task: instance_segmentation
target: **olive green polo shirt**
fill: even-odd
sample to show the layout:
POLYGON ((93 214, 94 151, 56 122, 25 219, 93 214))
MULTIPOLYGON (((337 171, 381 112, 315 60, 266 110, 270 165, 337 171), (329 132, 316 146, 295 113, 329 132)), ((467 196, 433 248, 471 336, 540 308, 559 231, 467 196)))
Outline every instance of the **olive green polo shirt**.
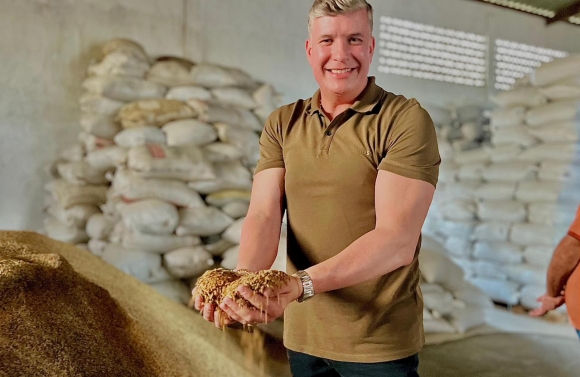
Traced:
MULTIPOLYGON (((352 106, 329 122, 320 109, 320 90, 312 98, 281 107, 272 113, 267 121, 260 140, 261 156, 255 173, 270 168, 285 168, 285 198, 288 226, 288 273, 302 270, 335 256, 357 239, 375 228, 375 183, 379 169, 436 185, 440 160, 434 126, 428 114, 416 101, 385 91, 376 85, 372 76, 359 98, 352 106)), ((363 362, 382 362, 406 357, 418 353, 424 342, 422 319, 423 301, 418 285, 420 277, 418 258, 420 239, 413 262, 381 277, 350 287, 320 294, 302 303, 291 303, 285 311, 284 343, 288 349, 338 361, 363 362)), ((366 257, 361 253, 361 262, 366 257)))

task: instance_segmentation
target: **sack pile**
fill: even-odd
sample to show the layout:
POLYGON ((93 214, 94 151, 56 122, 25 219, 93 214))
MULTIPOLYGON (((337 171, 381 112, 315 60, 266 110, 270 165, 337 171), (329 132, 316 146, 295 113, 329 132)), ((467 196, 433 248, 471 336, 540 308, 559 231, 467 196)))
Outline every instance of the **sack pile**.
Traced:
MULTIPOLYGON (((278 105, 278 96, 270 85, 257 82, 241 70, 210 64, 196 64, 183 58, 167 57, 151 59, 140 44, 117 38, 104 44, 102 60, 88 68, 83 87, 86 91, 80 99, 82 131, 78 143, 62 154, 51 170, 55 179, 45 186, 49 194, 45 231, 49 237, 88 248, 91 252, 177 301, 188 302, 195 279, 208 269, 224 265, 232 268, 236 261, 242 223, 248 209, 253 173, 259 157, 259 136, 266 118, 278 105)), ((284 269, 283 259, 276 268, 284 269)))

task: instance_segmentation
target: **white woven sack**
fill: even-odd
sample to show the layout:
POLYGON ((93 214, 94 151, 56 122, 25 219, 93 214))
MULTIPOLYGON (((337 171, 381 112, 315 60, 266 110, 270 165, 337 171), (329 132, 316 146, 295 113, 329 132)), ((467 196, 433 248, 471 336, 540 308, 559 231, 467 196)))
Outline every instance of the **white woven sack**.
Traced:
POLYGON ((489 98, 494 103, 502 107, 512 107, 516 106, 533 107, 539 106, 547 103, 547 99, 544 93, 536 88, 532 87, 520 87, 505 91, 489 98))
POLYGON ((463 270, 458 266, 448 257, 444 254, 426 247, 422 247, 419 256, 420 269, 423 277, 426 282, 439 284, 448 290, 452 291, 462 286, 463 282, 463 270))
POLYGON ((128 103, 122 106, 119 110, 116 118, 124 128, 129 128, 145 126, 156 126, 160 127, 169 121, 188 118, 192 118, 196 115, 195 111, 184 103, 180 101, 164 99, 147 99, 128 103))
POLYGON ((168 235, 173 234, 179 222, 179 214, 175 206, 166 202, 156 199, 145 199, 127 204, 123 203, 117 204, 117 209, 121 215, 126 229, 134 231, 153 234, 168 235))
POLYGON ((535 137, 531 136, 528 132, 529 127, 523 126, 516 126, 510 127, 501 128, 493 132, 491 138, 491 143, 496 146, 503 145, 518 145, 524 147, 528 147, 538 143, 538 141, 535 137))
POLYGON ((524 260, 526 264, 536 266, 547 269, 549 265, 555 248, 551 245, 529 245, 524 248, 524 260))
POLYGON ((471 235, 471 240, 486 241, 499 241, 497 242, 507 241, 511 227, 511 223, 491 222, 482 222, 476 225, 471 235))
POLYGON ((486 163, 473 163, 467 164, 460 165, 457 174, 457 178, 461 181, 474 181, 476 182, 481 181, 484 172, 486 168, 486 163))
POLYGON ((161 256, 138 250, 129 250, 117 244, 109 244, 104 250, 101 258, 106 262, 116 267, 120 270, 144 282, 149 283, 157 282, 172 279, 171 275, 162 267, 162 260, 161 256))
POLYGON ((162 128, 163 131, 166 135, 167 146, 179 146, 188 145, 203 146, 212 143, 218 139, 217 130, 211 125, 207 123, 192 119, 183 119, 166 123, 162 128))
POLYGON ((519 224, 514 224, 511 230, 509 240, 516 244, 525 246, 529 245, 546 244, 552 244, 555 239, 556 232, 554 227, 549 225, 521 223, 519 224))
POLYGON ((204 249, 214 256, 220 256, 228 249, 235 245, 234 244, 221 238, 217 236, 211 238, 216 240, 208 243, 206 238, 204 245, 202 245, 204 249))
POLYGON ((445 219, 454 220, 467 220, 474 219, 476 210, 476 206, 472 201, 464 200, 457 200, 455 201, 449 201, 441 204, 440 209, 442 215, 445 219))
POLYGON ((531 126, 538 126, 544 124, 549 124, 561 121, 569 121, 575 119, 580 103, 580 99, 574 100, 564 100, 550 103, 546 105, 531 109, 526 114, 526 123, 531 126))
POLYGON ((45 189, 49 192, 52 202, 58 206, 64 208, 68 208, 74 205, 81 204, 88 204, 99 205, 105 203, 106 199, 106 194, 108 187, 104 185, 100 186, 79 186, 73 185, 63 180, 55 180, 45 185, 45 189))
POLYGON ((520 182, 516 191, 516 196, 517 200, 524 202, 548 201, 553 202, 557 201, 563 185, 559 182, 554 182, 546 181, 542 182, 536 181, 531 181, 529 182, 520 182))
POLYGON ((57 170, 60 176, 61 177, 68 182, 75 185, 102 185, 108 183, 104 171, 97 169, 87 162, 85 161, 79 161, 75 162, 63 162, 57 164, 57 170))
POLYGON ((116 134, 121 131, 121 125, 115 122, 113 118, 110 116, 99 114, 95 114, 82 112, 80 122, 82 128, 85 132, 89 133, 101 138, 109 139, 113 139, 116 134))
POLYGON ((123 147, 128 148, 146 145, 147 144, 165 144, 165 133, 157 127, 153 126, 145 126, 141 127, 131 128, 122 131, 115 135, 114 140, 117 145, 123 147))
POLYGON ((208 102, 192 99, 187 101, 187 105, 191 107, 198 115, 199 120, 210 123, 225 123, 232 126, 253 131, 262 131, 263 127, 262 123, 251 111, 224 105, 214 101, 208 101, 208 102))
POLYGON ((546 63, 537 68, 531 73, 530 78, 531 83, 535 86, 546 86, 550 84, 569 77, 580 75, 580 54, 573 54, 567 57, 556 59, 548 63, 546 63))
POLYGON ((106 115, 111 116, 117 113, 121 109, 124 104, 124 102, 111 99, 97 94, 91 93, 84 93, 79 100, 79 102, 81 111, 94 114, 106 115))
POLYGON ((228 143, 220 142, 215 142, 202 147, 202 151, 207 160, 213 163, 225 162, 234 161, 240 160, 243 156, 242 152, 239 148, 234 145, 228 143))
POLYGON ((572 142, 566 142, 564 143, 546 143, 535 145, 524 151, 519 155, 517 156, 517 160, 539 163, 547 160, 565 162, 571 162, 575 155, 578 147, 576 143, 572 142))
POLYGON ((443 160, 439 167, 439 177, 438 181, 442 183, 452 183, 456 181, 457 175, 457 170, 458 166, 454 162, 450 160, 443 160))
POLYGON ((517 184, 516 182, 492 182, 490 183, 485 183, 477 187, 473 192, 473 197, 478 199, 489 200, 509 200, 514 198, 517 184))
POLYGON ((436 311, 441 314, 444 315, 451 313, 453 301, 454 301, 453 295, 449 292, 445 291, 439 292, 428 292, 423 292, 423 298, 424 304, 426 308, 432 311, 436 311))
POLYGON ((132 172, 124 170, 118 170, 113 181, 111 196, 120 196, 127 200, 133 201, 143 199, 158 199, 180 207, 193 208, 205 207, 205 203, 198 193, 188 187, 186 183, 175 180, 145 179, 132 172))
POLYGON ((455 328, 448 322, 442 318, 435 318, 431 319, 424 319, 423 323, 424 331, 427 334, 450 333, 455 333, 455 328))
POLYGON ((241 163, 237 161, 213 164, 216 180, 192 182, 188 185, 201 194, 208 194, 225 190, 251 190, 252 186, 252 175, 248 169, 244 167, 241 163))
POLYGON ((535 178, 536 176, 537 167, 532 163, 515 161, 510 162, 494 163, 489 165, 484 169, 482 171, 482 178, 489 182, 509 182, 511 183, 530 180, 535 178))
MULTIPOLYGON (((208 207, 210 206, 187 209, 181 209, 179 212, 179 226, 176 234, 181 235, 185 234, 199 236, 208 236, 220 234, 230 226, 234 222, 233 219, 215 207, 208 207)), ((222 237, 230 242, 231 240, 226 237, 222 237)))
POLYGON ((474 244, 473 254, 474 258, 498 263, 513 264, 518 264, 523 262, 522 246, 505 242, 487 242, 479 241, 474 244))
POLYGON ((244 72, 238 69, 209 64, 199 64, 192 67, 190 75, 195 85, 209 88, 235 86, 240 87, 249 87, 254 86, 254 82, 250 76, 244 72))
POLYGON ((260 157, 259 136, 254 132, 249 130, 241 129, 222 123, 214 124, 218 130, 218 136, 220 141, 228 143, 233 145, 240 149, 243 153, 243 161, 246 166, 255 166, 257 163, 260 157))
POLYGON ((483 310, 479 307, 468 307, 470 306, 462 308, 453 308, 450 314, 450 322, 453 326, 457 332, 462 334, 472 329, 483 325, 486 323, 485 318, 485 314, 483 310))
POLYGON ((230 269, 234 269, 236 268, 239 257, 239 249, 240 245, 235 245, 230 248, 223 253, 222 256, 221 267, 223 268, 230 269))
POLYGON ((176 87, 170 88, 165 97, 166 99, 170 99, 185 102, 188 100, 193 99, 205 101, 212 99, 212 95, 210 91, 202 87, 194 86, 180 86, 176 87))
POLYGON ((191 67, 178 61, 170 60, 159 61, 152 65, 146 75, 147 80, 151 82, 158 83, 164 86, 175 87, 184 86, 193 84, 193 80, 189 74, 191 67))
POLYGON ((100 213, 95 213, 88 218, 86 225, 86 231, 88 235, 91 239, 102 240, 106 240, 111 233, 114 226, 114 222, 107 218, 104 214, 100 213))
POLYGON ((145 99, 163 98, 167 90, 165 86, 138 78, 132 77, 100 76, 94 76, 84 80, 82 85, 88 92, 100 95, 117 101, 128 102, 145 99))
POLYGON ((508 280, 508 274, 503 270, 503 266, 495 261, 493 262, 483 260, 479 260, 474 262, 472 267, 474 275, 478 277, 489 278, 499 280, 508 280))
POLYGON ((517 107, 502 108, 494 110, 491 114, 490 118, 490 122, 491 126, 496 128, 501 127, 505 127, 514 126, 522 124, 525 118, 526 108, 522 106, 515 106, 517 107))
POLYGON ((155 178, 176 179, 188 181, 203 180, 210 180, 215 178, 212 166, 204 158, 200 149, 194 146, 178 147, 168 147, 160 145, 150 145, 132 148, 128 151, 128 167, 140 173, 145 177, 150 178, 155 178))
POLYGON ((101 258, 104 252, 104 251, 109 244, 109 242, 103 240, 97 239, 90 239, 87 244, 88 249, 92 254, 101 258))
POLYGON ((58 241, 74 244, 83 243, 87 242, 89 239, 84 229, 74 226, 70 226, 63 223, 56 219, 51 217, 44 218, 44 228, 47 236, 58 241))
POLYGON ((251 191, 247 190, 225 190, 209 194, 205 199, 206 203, 212 206, 222 207, 230 203, 238 201, 245 202, 249 203, 251 196, 251 191))
POLYGON ((181 247, 200 245, 201 241, 199 237, 191 236, 161 235, 155 235, 138 232, 131 232, 126 230, 121 233, 121 242, 124 247, 132 249, 137 249, 153 253, 162 254, 181 247))
POLYGON ((514 144, 510 145, 504 145, 492 147, 484 147, 487 149, 490 156, 490 160, 493 162, 503 162, 512 160, 522 152, 521 146, 514 144))
POLYGON ((75 205, 68 208, 64 208, 52 205, 47 208, 46 212, 67 226, 79 228, 84 228, 87 223, 87 220, 93 215, 100 212, 97 206, 88 204, 78 204, 80 205, 75 205))
POLYGON ((445 242, 445 248, 447 253, 455 257, 466 258, 470 257, 472 252, 473 246, 472 242, 464 238, 454 237, 448 237, 445 242))
POLYGON ((518 283, 525 285, 539 285, 546 286, 546 276, 547 272, 546 268, 531 265, 523 264, 519 265, 505 266, 505 269, 510 279, 518 283))
POLYGON ((511 222, 515 222, 524 221, 526 218, 526 209, 523 203, 512 200, 483 200, 477 203, 477 216, 480 220, 494 222, 492 221, 511 222))
POLYGON ((492 300, 498 302, 510 305, 516 305, 519 301, 520 296, 519 289, 519 284, 514 282, 501 280, 497 280, 485 278, 479 278, 470 279, 470 282, 487 294, 492 300))
POLYGON ((225 87, 221 88, 214 88, 211 92, 218 102, 222 103, 222 104, 239 108, 248 110, 252 110, 258 106, 253 97, 248 91, 240 88, 230 87, 225 87))
POLYGON ((239 244, 241 240, 241 237, 243 222, 246 218, 244 217, 233 222, 225 231, 222 235, 222 238, 230 242, 237 244, 239 244))
POLYGON ((173 301, 186 305, 188 305, 190 301, 191 297, 191 291, 187 284, 186 284, 181 280, 167 280, 165 281, 157 282, 147 284, 150 286, 157 291, 157 292, 173 301))
POLYGON ((94 150, 87 153, 86 162, 95 169, 99 171, 107 171, 115 169, 125 164, 127 159, 127 150, 123 148, 115 146, 105 147, 107 148, 98 149, 94 150))
POLYGON ((468 238, 473 232, 477 222, 473 220, 452 221, 446 220, 442 220, 439 225, 438 229, 440 233, 447 237, 454 236, 460 238, 468 238))
POLYGON ((544 88, 540 88, 540 91, 548 98, 552 101, 564 100, 569 99, 580 98, 580 86, 569 84, 565 81, 556 83, 552 84, 549 86, 544 88))
POLYGON ((465 302, 468 307, 472 307, 483 308, 493 308, 494 305, 491 299, 479 288, 470 283, 466 283, 465 286, 460 289, 453 291, 453 294, 455 298, 464 302, 465 302))
POLYGON ((543 142, 549 143, 554 142, 567 142, 578 141, 580 137, 579 132, 579 123, 572 121, 566 121, 532 128, 528 128, 528 133, 543 142))
POLYGON ((87 71, 89 75, 102 76, 110 75, 113 76, 121 76, 143 78, 150 67, 150 64, 142 58, 138 57, 134 54, 121 51, 117 51, 106 55, 100 63, 89 66, 87 71))
POLYGON ((177 249, 169 252, 163 255, 163 263, 171 275, 177 278, 191 278, 202 274, 214 265, 213 256, 201 246, 196 246, 194 247, 186 247, 177 249))
POLYGON ((455 155, 455 162, 461 165, 465 164, 484 163, 489 162, 490 158, 489 152, 483 148, 480 148, 468 151, 460 152, 455 155))

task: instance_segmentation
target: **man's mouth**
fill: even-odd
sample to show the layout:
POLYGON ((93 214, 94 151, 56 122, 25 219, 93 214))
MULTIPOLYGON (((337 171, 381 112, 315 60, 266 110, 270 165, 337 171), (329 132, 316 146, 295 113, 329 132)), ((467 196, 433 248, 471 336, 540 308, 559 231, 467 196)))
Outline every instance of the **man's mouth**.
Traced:
POLYGON ((349 68, 345 69, 329 69, 330 72, 335 74, 339 74, 348 73, 354 70, 356 68, 349 68))

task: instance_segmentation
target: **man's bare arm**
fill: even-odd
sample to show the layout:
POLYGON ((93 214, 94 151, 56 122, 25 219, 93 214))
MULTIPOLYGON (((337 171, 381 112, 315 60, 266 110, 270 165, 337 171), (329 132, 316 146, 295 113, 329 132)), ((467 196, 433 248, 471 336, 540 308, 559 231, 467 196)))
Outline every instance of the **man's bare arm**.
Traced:
POLYGON ((561 296, 562 291, 572 273, 580 261, 580 241, 570 235, 566 235, 560 242, 554 251, 548 271, 547 282, 547 295, 554 297, 561 296))
POLYGON ((320 293, 355 285, 381 276, 413 262, 415 251, 422 227, 435 191, 434 186, 424 181, 407 178, 393 173, 381 170, 378 174, 375 187, 376 226, 373 230, 362 236, 337 255, 306 270, 313 280, 315 293, 320 293))
POLYGON ((281 168, 271 168, 259 172, 254 178, 249 210, 243 224, 238 263, 235 269, 245 269, 256 271, 271 268, 277 254, 279 242, 283 209, 285 169, 281 168))

